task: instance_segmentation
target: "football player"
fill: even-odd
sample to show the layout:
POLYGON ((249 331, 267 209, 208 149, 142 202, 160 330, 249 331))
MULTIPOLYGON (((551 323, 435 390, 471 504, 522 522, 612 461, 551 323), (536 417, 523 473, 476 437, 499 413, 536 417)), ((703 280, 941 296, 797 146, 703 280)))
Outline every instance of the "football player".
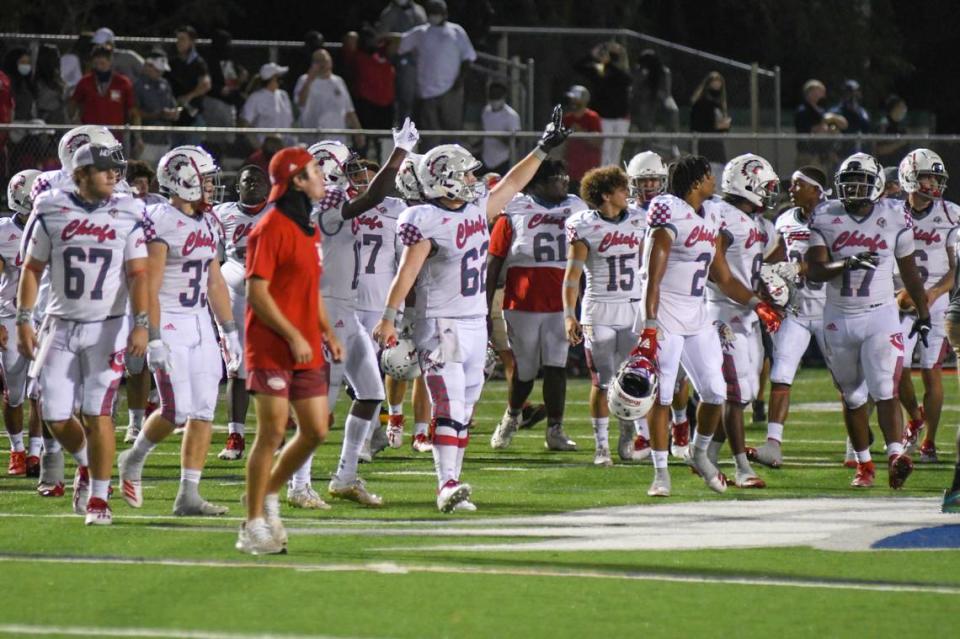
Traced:
MULTIPOLYGON (((610 166, 589 170, 581 181, 581 196, 591 208, 570 217, 565 225, 569 245, 563 285, 563 300, 566 336, 571 344, 584 343, 588 366, 591 374, 590 412, 595 438, 594 465, 611 466, 608 431, 609 413, 606 396, 608 386, 635 343, 634 322, 641 298, 640 251, 645 226, 642 209, 628 207, 628 179, 622 167, 610 166), (586 276, 580 318, 575 317, 582 273, 586 276)), ((620 425, 632 441, 635 427, 631 421, 620 425)))
MULTIPOLYGON (((960 358, 960 269, 954 269, 954 279, 950 293, 948 306, 946 312, 946 319, 945 326, 948 337, 955 354, 960 358)), ((941 509, 943 513, 960 513, 960 428, 958 428, 956 438, 956 450, 957 454, 952 482, 950 486, 944 493, 941 509)))
POLYGON ((903 451, 900 415, 895 396, 903 363, 904 341, 894 296, 893 271, 894 261, 899 267, 904 286, 919 313, 911 330, 925 346, 932 327, 926 294, 914 256, 915 246, 911 216, 905 212, 901 200, 881 199, 884 184, 882 168, 874 158, 864 153, 857 153, 842 161, 835 178, 839 201, 827 201, 816 207, 810 226, 811 234, 806 259, 808 280, 827 283, 823 323, 827 363, 846 405, 845 424, 856 454, 857 470, 851 486, 870 487, 875 481, 875 468, 869 451, 868 396, 874 399, 879 422, 886 444, 890 488, 900 489, 913 469, 912 460, 903 451))
POLYGON ((126 195, 113 194, 121 164, 112 148, 97 144, 83 144, 72 157, 74 192, 55 189, 35 200, 30 245, 19 285, 17 311, 18 348, 38 372, 43 417, 59 441, 68 449, 77 447, 76 422, 70 420, 78 399, 90 447, 89 466, 80 457, 74 484, 74 510, 85 515, 86 524, 112 524, 112 512, 107 502, 115 445, 112 411, 124 367, 125 347, 127 357, 144 357, 148 338, 148 293, 146 283, 146 249, 143 228, 144 203, 126 195), (33 307, 36 302, 40 275, 50 263, 50 297, 39 339, 33 328, 33 307), (128 295, 134 318, 134 328, 129 329, 128 295))
POLYGON ((654 478, 647 495, 667 497, 672 490, 667 466, 667 427, 679 368, 681 363, 701 400, 698 408, 697 427, 689 462, 711 490, 723 493, 728 482, 708 457, 708 447, 719 424, 727 394, 723 373, 723 351, 717 329, 709 322, 704 294, 708 278, 732 301, 749 309, 775 331, 780 316, 769 303, 762 301, 730 271, 723 250, 718 250, 722 223, 715 207, 703 206, 715 191, 715 180, 708 160, 701 156, 684 156, 671 165, 666 193, 655 198, 648 207, 647 220, 649 228, 645 242, 644 273, 646 288, 641 312, 637 318, 639 340, 633 354, 645 357, 659 366, 659 397, 648 415, 652 438, 654 478))
POLYGON ((142 471, 149 453, 178 426, 186 425, 181 447, 181 478, 172 513, 179 516, 209 516, 226 514, 228 508, 207 502, 199 495, 199 484, 209 447, 221 376, 219 345, 208 313, 213 310, 229 357, 227 366, 232 372, 240 362, 242 349, 228 294, 217 257, 223 231, 211 210, 220 170, 211 155, 199 146, 180 146, 163 155, 158 165, 158 183, 170 202, 148 206, 143 224, 148 253, 148 280, 150 288, 150 329, 147 362, 160 392, 160 409, 149 416, 132 447, 119 456, 118 463, 123 499, 133 508, 143 507, 142 471))
POLYGON ((489 193, 473 173, 482 164, 459 145, 443 145, 430 150, 421 161, 417 172, 428 203, 406 209, 398 221, 398 232, 405 246, 399 269, 389 291, 385 311, 373 334, 383 346, 396 343, 395 317, 402 302, 416 282, 417 298, 417 320, 414 337, 434 409, 434 459, 438 477, 437 506, 442 513, 451 512, 470 497, 471 487, 459 480, 469 435, 468 426, 483 385, 487 346, 486 255, 489 245, 488 227, 506 204, 528 183, 547 154, 562 143, 570 133, 561 125, 562 109, 557 105, 536 149, 516 164, 489 193))
MULTIPOLYGON (((566 395, 566 367, 568 347, 564 329, 562 294, 563 272, 566 261, 565 222, 573 215, 588 207, 579 197, 568 193, 569 178, 563 160, 547 160, 542 163, 522 193, 513 198, 493 225, 488 253, 486 282, 497 282, 506 263, 506 272, 503 301, 503 314, 507 329, 508 344, 515 361, 515 372, 508 380, 508 400, 505 414, 492 435, 491 446, 496 449, 506 448, 520 425, 523 407, 529 397, 539 370, 543 369, 543 395, 548 423, 544 443, 549 450, 567 451, 576 449, 576 444, 564 433, 562 425, 566 395)), ((486 290, 487 302, 493 312, 493 286, 486 290)))
POLYGON ((766 261, 778 264, 778 272, 795 282, 796 291, 793 303, 797 312, 786 314, 780 328, 773 336, 773 363, 770 376, 771 381, 769 415, 765 445, 747 449, 748 459, 776 469, 782 465, 782 446, 784 427, 788 416, 791 386, 811 338, 815 339, 821 352, 826 352, 823 337, 823 307, 826 294, 823 283, 806 280, 804 256, 808 247, 810 235, 809 224, 814 208, 829 196, 826 175, 816 167, 805 165, 791 175, 790 197, 795 206, 780 215, 775 223, 776 247, 766 261))
MULTIPOLYGON (((716 243, 716 254, 722 254, 734 278, 749 290, 760 290, 760 270, 763 263, 767 235, 758 215, 775 205, 779 197, 779 178, 768 161, 750 152, 730 160, 724 168, 721 185, 722 199, 704 202, 704 211, 715 214, 721 224, 716 243)), ((744 410, 758 395, 763 355, 762 337, 757 314, 750 308, 727 297, 714 282, 708 282, 706 293, 708 316, 718 331, 723 352, 723 375, 728 389, 722 423, 735 463, 735 486, 742 488, 764 488, 766 483, 752 470, 745 451, 744 410)), ((718 433, 708 450, 715 465, 718 442, 723 440, 718 433)))
MULTIPOLYGON (((215 205, 213 211, 223 229, 225 260, 221 266, 221 272, 228 288, 233 316, 237 324, 239 338, 243 344, 246 303, 245 266, 247 239, 251 230, 267 211, 267 198, 270 186, 267 174, 258 165, 246 165, 239 170, 237 187, 238 201, 215 205)), ((227 461, 239 460, 243 458, 245 447, 245 422, 249 404, 249 396, 245 388, 246 368, 241 360, 239 366, 230 366, 226 387, 228 434, 225 446, 218 455, 219 459, 227 461)))
POLYGON ((912 454, 925 421, 927 428, 921 444, 919 462, 934 462, 938 461, 935 443, 943 405, 943 391, 941 365, 949 347, 946 337, 944 314, 947 306, 956 268, 955 246, 960 215, 960 206, 942 199, 948 177, 943 161, 938 154, 928 149, 916 149, 906 155, 899 165, 899 180, 906 197, 906 207, 912 219, 915 248, 914 256, 930 310, 932 327, 926 344, 917 345, 916 335, 909 337, 911 325, 916 319, 906 291, 897 291, 897 299, 902 310, 901 331, 904 335, 905 363, 909 372, 915 348, 919 348, 919 361, 924 388, 922 408, 918 406, 911 375, 901 375, 898 398, 911 418, 904 430, 904 442, 907 454, 912 454))
POLYGON ((26 170, 15 174, 7 186, 7 200, 13 214, 0 218, 0 347, 2 351, 0 362, 0 371, 2 375, 4 406, 4 420, 11 447, 7 474, 13 476, 39 477, 40 471, 40 459, 42 439, 39 419, 31 419, 29 435, 29 451, 25 449, 23 439, 23 402, 25 397, 28 362, 18 353, 16 341, 16 294, 23 260, 19 249, 25 225, 32 208, 31 188, 40 171, 26 170))
POLYGON ((61 139, 58 145, 58 158, 62 168, 43 172, 35 179, 30 195, 34 202, 41 193, 54 189, 72 191, 75 187, 73 180, 73 156, 80 146, 91 143, 107 147, 113 155, 117 166, 114 170, 116 178, 114 193, 131 193, 131 188, 124 178, 127 165, 122 145, 106 127, 98 125, 83 125, 68 131, 61 139))

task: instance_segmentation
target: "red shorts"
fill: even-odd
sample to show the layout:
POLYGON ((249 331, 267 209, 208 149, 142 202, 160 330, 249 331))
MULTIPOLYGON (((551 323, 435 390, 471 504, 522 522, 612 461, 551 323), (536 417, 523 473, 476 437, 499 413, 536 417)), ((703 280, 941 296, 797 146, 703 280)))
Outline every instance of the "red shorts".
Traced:
POLYGON ((325 363, 320 366, 310 369, 295 370, 265 369, 253 369, 247 372, 246 387, 249 392, 287 398, 292 401, 328 395, 329 381, 329 365, 325 363))

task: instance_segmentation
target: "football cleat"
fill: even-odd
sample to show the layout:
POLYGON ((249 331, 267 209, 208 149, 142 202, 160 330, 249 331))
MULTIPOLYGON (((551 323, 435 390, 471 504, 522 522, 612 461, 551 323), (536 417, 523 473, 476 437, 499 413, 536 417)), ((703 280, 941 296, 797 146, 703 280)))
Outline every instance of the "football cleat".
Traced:
POLYGON ((956 490, 951 492, 945 491, 943 501, 941 507, 941 513, 960 513, 960 490, 956 490))
POLYGON ((284 554, 286 550, 282 543, 275 538, 270 527, 262 517, 252 521, 242 522, 235 548, 239 551, 254 555, 277 554, 284 554))
POLYGON ((876 471, 873 461, 862 463, 857 463, 856 468, 857 470, 853 480, 851 482, 851 487, 866 488, 871 488, 874 484, 876 471))
POLYGON ((314 490, 309 483, 304 486, 299 488, 288 488, 287 495, 287 501, 290 506, 297 508, 316 510, 328 510, 332 507, 314 490))
POLYGON ((65 493, 65 487, 63 482, 57 482, 55 483, 38 483, 36 489, 39 496, 44 497, 62 497, 65 493))
POLYGON ((477 511, 477 506, 472 502, 468 499, 463 499, 465 500, 459 502, 454 505, 453 510, 455 512, 466 512, 471 513, 477 511))
POLYGON ((140 473, 136 472, 129 460, 132 451, 128 450, 121 453, 118 457, 118 464, 120 484, 123 498, 126 503, 134 508, 140 508, 143 504, 142 483, 140 473))
POLYGON ((547 428, 545 436, 545 445, 548 450, 555 451, 574 451, 578 448, 576 442, 570 439, 564 431, 561 424, 555 424, 547 428))
POLYGON ((685 421, 680 424, 673 424, 671 427, 671 440, 670 451, 671 455, 677 458, 681 458, 685 457, 688 451, 689 443, 690 425, 688 421, 685 421))
POLYGON ((649 440, 648 440, 642 435, 638 434, 633 443, 633 461, 642 461, 650 457, 652 451, 649 440))
POLYGON ((40 457, 36 455, 31 455, 26 457, 26 477, 38 478, 40 474, 40 457))
POLYGON ((853 469, 858 467, 858 463, 856 458, 856 454, 852 444, 849 438, 847 438, 846 443, 846 447, 844 463, 844 467, 853 469))
POLYGON ((182 492, 178 492, 173 507, 172 511, 175 516, 221 516, 226 514, 230 511, 228 507, 215 504, 209 502, 200 497, 194 489, 193 494, 182 492))
POLYGON ((902 488, 913 469, 913 465, 912 461, 906 453, 892 456, 889 460, 889 475, 888 479, 890 488, 897 490, 902 488))
POLYGON ((671 493, 671 482, 669 474, 667 472, 659 473, 655 471, 655 476, 651 485, 647 491, 647 495, 653 497, 669 497, 671 493))
POLYGON ((334 473, 328 486, 328 492, 331 497, 352 501, 359 504, 370 507, 383 507, 383 501, 381 497, 372 493, 368 492, 364 481, 358 477, 351 481, 343 481, 334 473))
POLYGON ((186 427, 184 426, 176 426, 172 433, 175 436, 181 436, 185 433, 186 427))
POLYGON ((715 465, 709 458, 706 451, 699 450, 695 450, 693 454, 689 456, 689 463, 694 473, 703 478, 707 486, 715 492, 722 493, 726 491, 727 483, 726 477, 719 471, 715 465))
POLYGON ((112 525, 112 511, 109 505, 105 500, 98 498, 90 498, 85 507, 85 525, 112 525))
POLYGON ((903 447, 906 454, 911 455, 916 451, 919 434, 924 430, 925 424, 923 419, 917 420, 909 420, 904 428, 902 440, 903 447))
POLYGON ((527 404, 522 408, 521 415, 519 422, 519 429, 529 429, 541 421, 546 418, 546 409, 544 404, 533 405, 527 404))
POLYGON ((432 452, 433 446, 426 433, 416 433, 413 438, 411 445, 412 449, 416 452, 425 453, 432 452))
POLYGON ((375 456, 389 446, 389 439, 386 432, 386 428, 381 424, 377 423, 374 428, 370 441, 370 446, 371 456, 375 456))
POLYGON ((471 493, 471 487, 467 484, 450 479, 438 490, 437 497, 437 506, 439 511, 443 513, 449 513, 453 511, 459 503, 469 500, 471 493))
POLYGON ((9 461, 7 474, 11 476, 24 476, 26 473, 26 451, 11 451, 9 461))
POLYGON ((620 420, 619 426, 620 430, 618 441, 618 452, 619 458, 623 461, 633 461, 633 456, 635 429, 633 421, 620 420))
POLYGON ((396 449, 401 448, 403 444, 404 424, 404 415, 389 415, 388 420, 387 432, 386 434, 389 447, 396 449))
POLYGON ((237 461, 242 459, 245 451, 245 437, 238 433, 230 433, 227 438, 225 446, 218 455, 219 459, 227 461, 237 461))
POLYGON ((76 514, 83 516, 87 514, 86 506, 89 495, 89 478, 88 467, 84 466, 78 466, 74 477, 73 488, 73 509, 76 514))
POLYGON ((126 428, 124 439, 124 443, 131 444, 136 440, 139 434, 141 429, 131 425, 126 428))
POLYGON ((607 467, 612 467, 613 463, 610 452, 609 447, 597 445, 595 449, 595 456, 593 462, 594 466, 607 467))
POLYGON ((749 460, 771 468, 781 468, 783 460, 781 445, 773 440, 768 439, 765 444, 757 448, 747 447, 745 451, 749 460))
POLYGON ((365 439, 358 454, 358 463, 371 463, 373 460, 373 455, 371 449, 371 442, 365 439))
POLYGON ((750 472, 746 472, 742 473, 737 471, 735 475, 735 481, 734 483, 737 488, 765 488, 766 486, 765 482, 758 476, 754 473, 750 472))
POLYGON ((920 446, 920 454, 919 461, 922 463, 938 463, 939 460, 935 444, 931 441, 924 439, 920 446))
POLYGON ((504 449, 508 448, 519 426, 520 416, 511 416, 508 409, 496 427, 494 432, 491 437, 490 446, 494 449, 504 449))

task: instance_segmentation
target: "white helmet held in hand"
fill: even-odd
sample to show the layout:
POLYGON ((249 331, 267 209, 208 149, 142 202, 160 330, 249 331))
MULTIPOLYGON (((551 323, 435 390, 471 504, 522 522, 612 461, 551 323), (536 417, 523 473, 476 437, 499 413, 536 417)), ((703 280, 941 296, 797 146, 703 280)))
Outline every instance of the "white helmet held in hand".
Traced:
POLYGON ((610 385, 607 392, 607 399, 610 413, 621 419, 631 421, 645 417, 655 403, 658 393, 658 376, 655 365, 647 358, 640 356, 634 356, 623 363, 610 385))
POLYGON ((776 205, 780 194, 779 178, 770 163, 762 157, 751 153, 747 153, 734 158, 725 165, 722 176, 721 187, 722 193, 742 197, 759 208, 771 208, 776 205))
POLYGON ((650 151, 645 151, 635 155, 626 166, 626 171, 628 178, 630 196, 642 203, 647 202, 665 191, 668 175, 668 170, 662 159, 657 153, 650 151), (656 189, 644 188, 641 184, 642 180, 659 180, 659 185, 656 189))
POLYGON ((28 169, 19 172, 13 176, 8 184, 7 191, 7 199, 9 207, 14 211, 25 215, 29 215, 31 211, 33 203, 30 196, 34 182, 41 172, 34 169, 28 169))
POLYGON ((848 212, 864 205, 878 201, 883 196, 885 181, 882 167, 875 158, 865 153, 858 152, 850 156, 842 162, 835 176, 835 182, 838 198, 848 212))
POLYGON ((795 289, 795 280, 792 281, 785 276, 784 270, 780 265, 797 267, 794 265, 784 262, 775 264, 763 263, 759 272, 760 283, 763 291, 773 304, 781 308, 787 308, 790 302, 795 289))
POLYGON ((117 159, 125 163, 125 159, 123 155, 122 145, 106 127, 98 125, 85 125, 69 130, 61 139, 58 145, 58 156, 63 170, 68 173, 73 173, 73 154, 83 145, 89 143, 101 145, 111 149, 118 155, 117 159))
POLYGON ((396 175, 395 182, 396 189, 401 198, 408 201, 419 201, 423 199, 423 195, 420 183, 417 174, 417 168, 419 163, 423 156, 419 154, 409 153, 404 159, 396 175))
POLYGON ((381 366, 383 373, 397 380, 412 381, 421 375, 421 368, 419 363, 418 352, 412 340, 405 337, 400 337, 395 345, 384 349, 380 357, 381 366))
POLYGON ((446 144, 434 148, 427 152, 420 161, 417 171, 425 199, 445 198, 472 202, 482 197, 486 189, 485 183, 474 176, 473 172, 481 167, 482 163, 460 145, 446 144), (474 177, 471 182, 469 175, 474 177))
POLYGON ((489 379, 494 372, 497 366, 500 362, 500 356, 492 346, 488 342, 485 355, 484 374, 486 379, 489 379))
POLYGON ((359 168, 357 155, 341 142, 334 140, 325 140, 312 145, 307 149, 317 161, 324 174, 326 183, 346 190, 353 185, 349 175, 359 168))
POLYGON ((199 202, 204 200, 204 180, 208 177, 214 179, 214 187, 218 186, 220 169, 211 155, 199 146, 181 146, 173 149, 164 155, 158 163, 157 178, 161 193, 167 196, 176 196, 188 202, 199 202))
POLYGON ((907 193, 916 193, 931 199, 939 199, 943 197, 949 175, 942 159, 936 152, 928 149, 920 148, 910 152, 901 160, 898 171, 901 188, 907 193), (927 185, 921 184, 920 180, 926 178, 930 181, 927 185))

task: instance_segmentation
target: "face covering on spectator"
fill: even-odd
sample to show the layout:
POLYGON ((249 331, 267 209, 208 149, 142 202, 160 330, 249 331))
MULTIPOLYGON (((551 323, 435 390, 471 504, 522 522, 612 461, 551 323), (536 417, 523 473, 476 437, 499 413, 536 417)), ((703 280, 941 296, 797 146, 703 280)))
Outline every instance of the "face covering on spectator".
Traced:
POLYGON ((17 69, 20 75, 27 76, 31 73, 32 67, 30 64, 18 64, 17 69))
POLYGON ((101 83, 105 83, 109 81, 113 70, 102 71, 98 70, 94 70, 97 81, 101 83))
POLYGON ((394 0, 395 4, 400 7, 407 7, 409 4, 409 0, 394 0))
POLYGON ((490 104, 492 110, 497 111, 501 110, 505 104, 505 100, 501 99, 496 100, 490 100, 489 104, 490 104))
POLYGON ((428 20, 431 25, 438 26, 442 24, 444 20, 444 16, 441 14, 428 14, 428 20))

